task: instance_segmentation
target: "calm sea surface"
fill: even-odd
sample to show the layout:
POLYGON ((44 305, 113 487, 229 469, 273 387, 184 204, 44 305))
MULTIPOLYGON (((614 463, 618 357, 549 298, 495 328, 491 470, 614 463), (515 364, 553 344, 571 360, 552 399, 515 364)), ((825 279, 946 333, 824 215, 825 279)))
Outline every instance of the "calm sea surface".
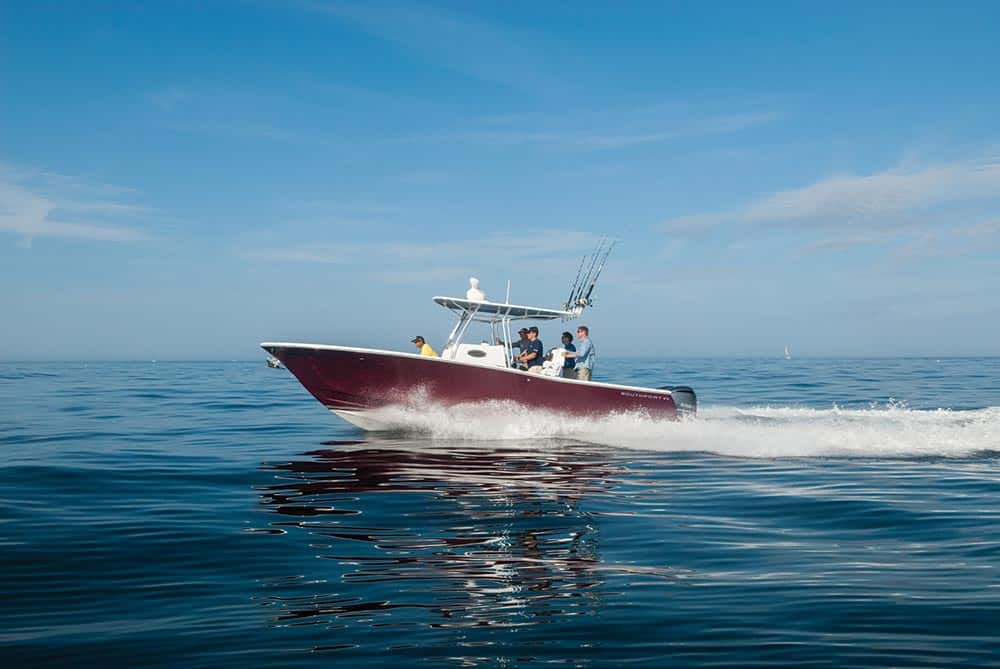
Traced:
POLYGON ((0 658, 5 666, 285 667, 354 666, 453 667, 873 666, 1000 666, 1000 359, 791 360, 603 360, 600 379, 644 385, 687 383, 699 390, 702 413, 689 423, 657 423, 627 415, 591 423, 497 406, 409 410, 414 431, 368 436, 325 411, 287 372, 252 363, 0 363, 0 658))

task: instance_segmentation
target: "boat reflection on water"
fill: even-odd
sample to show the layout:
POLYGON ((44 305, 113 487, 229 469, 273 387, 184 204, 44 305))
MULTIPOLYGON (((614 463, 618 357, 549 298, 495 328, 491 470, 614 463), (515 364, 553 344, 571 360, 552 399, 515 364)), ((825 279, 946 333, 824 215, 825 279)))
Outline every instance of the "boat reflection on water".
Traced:
POLYGON ((582 508, 582 500, 608 491, 617 472, 598 451, 585 446, 555 446, 543 453, 508 445, 499 450, 451 443, 446 450, 398 440, 328 443, 332 448, 306 453, 302 459, 264 466, 275 473, 276 482, 259 488, 262 503, 274 514, 267 531, 299 535, 315 556, 307 574, 266 584, 265 602, 278 608, 278 624, 324 624, 440 628, 532 625, 549 618, 594 613, 601 598, 607 595, 600 565, 600 536, 594 517, 582 508))

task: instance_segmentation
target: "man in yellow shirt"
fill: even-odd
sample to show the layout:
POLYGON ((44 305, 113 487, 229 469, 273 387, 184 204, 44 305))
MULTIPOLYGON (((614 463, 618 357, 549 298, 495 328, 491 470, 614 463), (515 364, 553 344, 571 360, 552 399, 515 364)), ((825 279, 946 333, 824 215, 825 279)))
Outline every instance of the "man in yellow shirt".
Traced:
POLYGON ((438 355, 434 349, 428 344, 427 344, 422 336, 416 336, 412 341, 416 346, 422 356, 434 357, 438 357, 438 355))

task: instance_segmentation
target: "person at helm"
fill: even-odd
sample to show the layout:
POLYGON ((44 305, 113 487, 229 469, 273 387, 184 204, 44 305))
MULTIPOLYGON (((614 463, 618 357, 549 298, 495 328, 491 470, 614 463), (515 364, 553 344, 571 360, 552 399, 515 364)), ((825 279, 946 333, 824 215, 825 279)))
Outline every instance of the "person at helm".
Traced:
POLYGON ((430 357, 438 357, 437 352, 428 344, 426 342, 423 337, 418 335, 413 339, 411 341, 419 351, 420 355, 430 357))
POLYGON ((521 354, 517 357, 521 364, 527 368, 529 372, 540 372, 542 364, 544 360, 544 347, 539 337, 539 329, 535 326, 531 326, 527 334, 529 342, 527 346, 521 349, 521 354))

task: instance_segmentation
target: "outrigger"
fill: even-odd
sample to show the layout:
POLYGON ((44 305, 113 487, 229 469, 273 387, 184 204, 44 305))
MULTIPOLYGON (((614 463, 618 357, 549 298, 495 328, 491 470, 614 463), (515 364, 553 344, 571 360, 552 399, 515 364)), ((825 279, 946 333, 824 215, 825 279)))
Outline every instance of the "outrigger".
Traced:
POLYGON ((602 240, 592 256, 583 259, 567 300, 558 310, 509 303, 509 289, 504 303, 488 301, 474 277, 465 298, 435 296, 432 300, 458 317, 439 358, 401 352, 321 344, 266 342, 260 345, 287 368, 317 400, 340 417, 361 428, 374 431, 398 427, 398 417, 389 418, 381 410, 396 406, 413 406, 415 400, 445 407, 486 402, 507 402, 579 417, 596 417, 617 413, 639 413, 654 418, 674 419, 696 413, 696 394, 687 386, 648 388, 560 377, 561 349, 556 349, 540 374, 519 370, 513 361, 511 325, 521 321, 572 320, 592 304, 593 290, 615 242, 602 240), (473 322, 488 325, 490 338, 479 343, 463 343, 473 322))

